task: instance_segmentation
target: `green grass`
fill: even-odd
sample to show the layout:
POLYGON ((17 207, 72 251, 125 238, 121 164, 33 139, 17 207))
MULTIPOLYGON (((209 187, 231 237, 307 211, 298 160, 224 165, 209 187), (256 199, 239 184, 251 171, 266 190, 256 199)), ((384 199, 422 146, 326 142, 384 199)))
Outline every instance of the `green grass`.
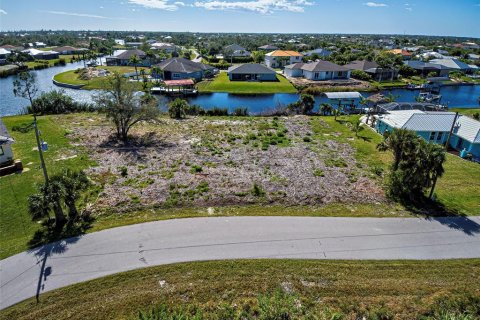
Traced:
POLYGON ((241 81, 230 81, 226 72, 222 72, 212 81, 203 81, 197 84, 197 87, 200 93, 223 92, 241 94, 262 94, 285 93, 296 93, 295 87, 285 78, 283 76, 277 75, 278 81, 255 82, 241 81))
POLYGON ((478 284, 480 280, 480 259, 466 260, 412 261, 324 261, 302 260, 246 260, 197 262, 151 267, 118 274, 70 286, 42 294, 38 303, 32 298, 0 312, 0 319, 135 319, 139 311, 146 311, 158 305, 189 309, 200 308, 207 319, 216 319, 215 315, 227 305, 250 312, 258 310, 258 296, 280 291, 288 291, 308 311, 318 316, 328 311, 342 313, 346 319, 418 319, 424 316, 433 316, 443 310, 458 313, 467 311, 474 317, 479 315, 478 296, 478 284))
POLYGON ((61 58, 65 59, 66 63, 70 63, 74 55, 59 55, 59 58, 55 59, 47 60, 39 60, 26 62, 25 64, 29 69, 33 69, 35 66, 43 64, 42 62, 47 62, 49 67, 53 67, 57 61, 58 63, 61 58))
MULTIPOLYGON (((27 243, 39 226, 36 222, 32 222, 27 211, 27 197, 36 192, 36 185, 43 182, 43 177, 39 161, 38 152, 32 150, 36 145, 34 130, 23 133, 13 131, 11 127, 32 123, 32 116, 2 117, 9 131, 16 141, 12 146, 15 159, 21 159, 25 169, 23 173, 0 177, 0 259, 27 249, 27 243)), ((38 117, 38 124, 42 134, 42 138, 48 143, 49 149, 45 154, 45 159, 49 174, 54 174, 63 168, 84 169, 94 164, 86 155, 84 150, 77 147, 74 149, 65 135, 66 131, 56 120, 57 116, 38 117), (54 161, 64 155, 72 155, 77 154, 76 158, 66 160, 54 161)))
POLYGON ((474 115, 472 114, 479 113, 480 115, 480 108, 450 108, 449 111, 454 112, 458 112, 461 114, 466 115, 471 117, 474 115))
POLYGON ((393 87, 403 87, 407 86, 407 83, 401 80, 395 80, 393 81, 381 81, 383 82, 373 81, 371 82, 372 84, 380 89, 387 89, 393 87))
MULTIPOLYGON (((96 89, 101 89, 105 88, 107 77, 97 77, 90 80, 85 80, 79 79, 79 74, 74 72, 77 70, 71 70, 61 73, 54 75, 54 80, 64 83, 68 84, 77 85, 85 85, 81 88, 84 89, 91 90, 96 89)), ((117 72, 121 74, 127 73, 136 71, 134 67, 124 66, 108 66, 100 68, 105 69, 111 72, 117 72)), ((138 72, 139 70, 147 68, 138 68, 138 72)), ((142 86, 138 83, 139 88, 142 86)))

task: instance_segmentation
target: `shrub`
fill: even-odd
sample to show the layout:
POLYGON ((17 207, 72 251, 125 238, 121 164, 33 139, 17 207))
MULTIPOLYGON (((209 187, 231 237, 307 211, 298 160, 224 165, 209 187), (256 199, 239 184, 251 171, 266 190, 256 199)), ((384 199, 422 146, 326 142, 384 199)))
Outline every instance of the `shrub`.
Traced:
POLYGON ((203 171, 202 167, 198 165, 192 165, 190 171, 190 173, 198 173, 203 171))
POLYGON ((122 177, 126 177, 128 174, 128 168, 124 166, 120 167, 118 169, 120 173, 120 174, 122 177))
POLYGON ((304 143, 305 142, 311 142, 312 141, 311 138, 312 137, 306 136, 303 138, 304 143))
POLYGON ((254 183, 251 191, 252 195, 257 197, 261 197, 265 196, 266 193, 265 192, 262 188, 261 186, 260 186, 256 183, 254 183))
MULTIPOLYGON (((33 100, 35 107, 35 112, 42 115, 49 114, 61 114, 77 112, 90 112, 95 110, 94 106, 90 104, 84 103, 79 103, 75 101, 69 96, 65 94, 63 90, 51 90, 53 91, 43 93, 37 98, 33 100)), ((27 108, 27 113, 33 113, 33 109, 31 106, 27 108)))
POLYGON ((359 80, 368 81, 372 80, 372 79, 371 75, 370 75, 364 71, 360 70, 353 70, 351 73, 351 77, 359 80))
POLYGON ((186 112, 189 108, 189 105, 187 101, 179 98, 177 98, 169 104, 168 112, 171 118, 177 119, 181 119, 186 117, 186 112))
POLYGON ((237 116, 248 116, 249 114, 248 115, 248 110, 247 108, 243 108, 239 107, 234 110, 232 115, 237 116))

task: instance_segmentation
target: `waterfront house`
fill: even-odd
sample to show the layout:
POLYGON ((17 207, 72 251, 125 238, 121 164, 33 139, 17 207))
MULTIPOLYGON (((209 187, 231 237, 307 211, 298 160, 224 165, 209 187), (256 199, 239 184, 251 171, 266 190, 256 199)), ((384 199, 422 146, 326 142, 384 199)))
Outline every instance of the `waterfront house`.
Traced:
POLYGON ((7 50, 11 52, 14 51, 22 51, 24 48, 21 46, 16 46, 7 44, 5 45, 0 46, 0 48, 6 49, 7 50))
POLYGON ((11 148, 11 144, 15 141, 14 140, 10 135, 6 127, 1 118, 0 119, 0 167, 2 167, 10 165, 13 163, 13 153, 11 148))
POLYGON ((434 73, 436 76, 443 77, 448 76, 449 72, 454 70, 446 66, 429 62, 425 62, 417 60, 412 60, 410 61, 404 61, 404 64, 416 70, 418 74, 424 76, 424 77, 430 74, 430 73, 434 73))
POLYGON ((361 60, 357 60, 343 66, 346 68, 352 70, 364 71, 371 76, 373 80, 378 81, 382 81, 387 80, 396 79, 398 74, 397 70, 388 68, 381 68, 377 63, 373 61, 361 60))
POLYGON ((276 71, 262 64, 250 63, 229 67, 228 71, 228 76, 231 81, 277 81, 276 75, 276 71))
POLYGON ((60 47, 56 47, 52 48, 52 50, 57 52, 62 55, 78 54, 88 51, 88 49, 84 48, 77 48, 70 46, 64 46, 60 47))
POLYGON ((2 65, 6 63, 6 60, 11 53, 9 50, 2 48, 0 48, 0 65, 2 65))
POLYGON ((452 71, 460 71, 466 73, 473 72, 472 67, 465 63, 457 59, 451 58, 445 58, 441 59, 434 59, 429 61, 430 63, 440 65, 450 69, 452 71))
POLYGON ((282 68, 288 65, 297 63, 302 62, 303 55, 297 51, 281 50, 276 50, 271 52, 270 52, 265 55, 265 63, 268 67, 273 68, 282 68))
POLYGON ((49 60, 56 59, 59 57, 59 53, 55 51, 44 51, 32 48, 31 49, 27 49, 22 51, 22 52, 27 53, 33 57, 34 58, 40 60, 49 60))
POLYGON ((147 67, 151 66, 151 59, 148 59, 146 54, 144 51, 137 49, 132 49, 128 50, 118 50, 114 56, 110 56, 106 57, 106 66, 127 66, 131 65, 130 58, 135 55, 142 61, 137 65, 147 67))
POLYGON ((186 59, 184 58, 177 57, 173 58, 167 59, 160 63, 154 66, 161 70, 162 74, 153 74, 154 77, 165 80, 195 79, 197 81, 199 81, 206 77, 215 73, 215 69, 213 67, 186 59))
POLYGON ((455 113, 451 112, 427 112, 419 110, 402 110, 400 111, 388 111, 388 113, 374 116, 374 126, 377 132, 383 134, 387 131, 391 131, 395 128, 400 129, 400 128, 414 131, 420 136, 428 142, 441 144, 445 144, 448 138, 449 133, 453 126, 452 134, 449 143, 450 147, 460 152, 464 150, 465 153, 471 153, 474 158, 480 158, 480 122, 464 115, 459 115, 455 122, 455 113))
POLYGON ((225 47, 223 51, 224 53, 224 57, 227 58, 247 57, 251 57, 251 52, 250 52, 243 47, 239 45, 235 44, 233 44, 225 47))
POLYGON ((317 62, 305 63, 297 63, 285 66, 284 74, 289 77, 304 77, 305 79, 317 81, 326 80, 337 80, 341 79, 345 80, 350 78, 351 70, 343 66, 338 65, 328 61, 315 61, 317 62))

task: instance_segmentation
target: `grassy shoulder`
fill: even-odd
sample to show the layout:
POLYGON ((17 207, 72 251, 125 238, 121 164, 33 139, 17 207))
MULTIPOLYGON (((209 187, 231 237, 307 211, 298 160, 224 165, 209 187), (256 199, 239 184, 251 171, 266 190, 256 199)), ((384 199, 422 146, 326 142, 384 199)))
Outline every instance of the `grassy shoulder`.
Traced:
POLYGON ((285 78, 283 76, 277 75, 277 82, 259 82, 237 81, 230 81, 226 72, 222 72, 211 81, 203 81, 197 84, 197 88, 200 93, 224 92, 236 94, 263 94, 286 93, 296 93, 295 87, 285 78))
MULTIPOLYGON (((53 79, 59 82, 72 85, 83 85, 82 89, 92 90, 97 89, 105 89, 107 77, 96 77, 89 80, 80 79, 77 70, 71 70, 69 71, 63 72, 55 75, 53 79)), ((135 67, 124 66, 106 66, 100 68, 107 70, 111 72, 117 72, 121 74, 133 72, 135 71, 135 67)), ((138 70, 144 69, 146 68, 138 68, 138 70)), ((139 88, 142 86, 139 82, 139 88)))
POLYGON ((74 285, 42 294, 38 303, 32 298, 0 312, 1 319, 135 319, 139 311, 147 311, 158 305, 164 305, 185 310, 202 310, 204 318, 216 319, 224 308, 232 308, 238 312, 254 313, 259 309, 258 296, 280 292, 292 297, 310 314, 316 315, 321 319, 333 319, 332 314, 337 313, 345 319, 438 319, 436 315, 445 312, 455 314, 468 313, 473 319, 480 315, 477 284, 480 280, 480 260, 404 261, 323 261, 301 260, 247 260, 196 262, 152 267, 118 274, 74 285))
MULTIPOLYGON (((31 221, 27 208, 27 197, 36 192, 36 185, 44 182, 37 151, 34 130, 32 129, 25 133, 11 130, 15 126, 24 126, 32 123, 32 116, 22 116, 4 117, 2 118, 16 142, 12 145, 15 159, 21 159, 25 169, 21 174, 16 174, 0 177, 0 259, 27 249, 27 243, 39 228, 38 224, 31 221)), ((42 138, 48 143, 49 149, 44 155, 48 170, 50 175, 60 172, 63 168, 84 169, 95 164, 88 157, 85 150, 79 147, 73 147, 66 135, 68 131, 56 123, 55 117, 51 116, 38 117, 38 124, 42 134, 42 138)))
POLYGON ((480 115, 480 108, 450 108, 449 111, 454 112, 458 112, 461 114, 466 115, 472 117, 475 113, 479 113, 480 115))

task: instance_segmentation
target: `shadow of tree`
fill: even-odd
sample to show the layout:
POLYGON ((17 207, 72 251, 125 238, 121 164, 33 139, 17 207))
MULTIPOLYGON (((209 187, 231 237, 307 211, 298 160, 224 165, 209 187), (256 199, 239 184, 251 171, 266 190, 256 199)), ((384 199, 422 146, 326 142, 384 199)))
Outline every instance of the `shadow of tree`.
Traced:
POLYGON ((468 235, 474 235, 480 233, 480 224, 479 224, 464 214, 459 212, 458 210, 446 207, 442 202, 433 200, 425 197, 415 202, 401 201, 401 204, 405 206, 405 208, 414 214, 423 217, 427 220, 433 220, 445 225, 453 229, 461 231, 468 235))
POLYGON ((47 261, 50 256, 54 254, 63 254, 68 250, 68 246, 76 242, 80 239, 80 235, 84 234, 91 226, 94 219, 90 217, 85 217, 76 223, 68 223, 60 230, 54 227, 54 220, 48 220, 44 223, 42 228, 36 232, 28 244, 30 251, 37 257, 38 261, 37 263, 41 263, 41 267, 36 290, 36 296, 37 304, 39 301, 39 295, 44 289, 48 277, 53 274, 53 270, 51 266, 47 266, 47 261))

